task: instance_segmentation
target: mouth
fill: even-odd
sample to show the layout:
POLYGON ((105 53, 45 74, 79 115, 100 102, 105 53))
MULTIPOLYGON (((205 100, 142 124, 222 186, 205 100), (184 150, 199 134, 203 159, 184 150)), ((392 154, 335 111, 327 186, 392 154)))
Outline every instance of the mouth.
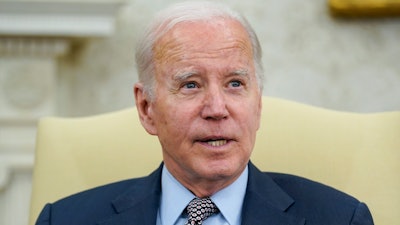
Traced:
POLYGON ((206 139, 197 140, 197 142, 199 142, 205 145, 207 145, 213 147, 220 147, 225 145, 229 143, 232 140, 225 138, 204 138, 206 139))
POLYGON ((217 147, 222 146, 226 144, 227 144, 228 141, 223 139, 219 139, 221 140, 211 140, 204 142, 213 147, 217 147))

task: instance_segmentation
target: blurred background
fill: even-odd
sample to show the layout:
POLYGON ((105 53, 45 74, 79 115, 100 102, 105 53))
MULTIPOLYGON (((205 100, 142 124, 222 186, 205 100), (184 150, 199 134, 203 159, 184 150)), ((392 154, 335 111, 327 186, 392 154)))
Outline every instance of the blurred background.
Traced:
MULTIPOLYGON (((39 118, 45 116, 84 116, 108 112, 134 106, 132 87, 137 80, 134 59, 134 48, 138 35, 154 13, 172 3, 181 1, 161 0, 0 0, 0 225, 26 225, 28 220, 32 168, 34 160, 34 149, 36 125, 39 118)), ((365 113, 400 110, 400 19, 396 17, 378 17, 348 18, 331 16, 327 0, 300 1, 294 0, 221 0, 246 16, 258 34, 264 52, 263 61, 266 77, 264 95, 278 97, 335 110, 365 113)))

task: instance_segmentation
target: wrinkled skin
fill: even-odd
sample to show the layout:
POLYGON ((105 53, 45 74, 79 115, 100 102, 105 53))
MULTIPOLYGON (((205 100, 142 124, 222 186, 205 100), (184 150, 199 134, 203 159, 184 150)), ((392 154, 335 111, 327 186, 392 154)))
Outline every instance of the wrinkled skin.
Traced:
POLYGON ((204 21, 179 23, 156 42, 153 49, 156 77, 155 98, 151 100, 143 93, 143 84, 137 83, 134 88, 136 103, 141 121, 147 132, 158 137, 162 147, 164 161, 165 165, 175 178, 198 197, 209 196, 234 182, 240 175, 248 163, 255 141, 256 133, 259 127, 261 107, 261 94, 256 79, 252 48, 247 34, 242 26, 236 21, 217 18, 211 22, 204 21))

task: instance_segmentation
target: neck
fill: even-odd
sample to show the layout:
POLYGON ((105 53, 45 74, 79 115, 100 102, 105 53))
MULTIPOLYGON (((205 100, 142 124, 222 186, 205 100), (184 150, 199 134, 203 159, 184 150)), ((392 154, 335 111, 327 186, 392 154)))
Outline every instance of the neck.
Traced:
POLYGON ((228 186, 238 179, 242 173, 244 171, 245 167, 237 173, 231 176, 219 176, 217 175, 213 177, 206 178, 192 175, 188 174, 183 174, 183 175, 178 172, 167 166, 168 170, 174 178, 197 197, 200 198, 209 197, 228 186))

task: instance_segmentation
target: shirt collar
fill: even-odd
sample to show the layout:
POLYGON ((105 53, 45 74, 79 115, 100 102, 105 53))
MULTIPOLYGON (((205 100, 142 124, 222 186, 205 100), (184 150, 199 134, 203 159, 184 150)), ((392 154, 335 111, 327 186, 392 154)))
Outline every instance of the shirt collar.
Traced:
POLYGON ((222 214, 229 224, 241 224, 242 207, 245 195, 247 185, 248 177, 248 169, 247 165, 245 169, 242 173, 237 180, 230 185, 211 196, 211 198, 217 206, 222 214))
MULTIPOLYGON (((162 187, 161 202, 159 211, 161 220, 163 224, 174 224, 181 215, 183 211, 191 200, 196 197, 196 196, 176 180, 164 165, 162 173, 162 181, 161 179, 162 187)), ((246 168, 235 182, 211 196, 212 201, 216 204, 224 218, 228 221, 229 224, 240 224, 242 207, 246 190, 248 177, 248 168, 246 165, 246 168)))
POLYGON ((176 220, 179 218, 189 202, 195 197, 190 191, 177 181, 164 165, 163 167, 162 174, 161 182, 162 186, 160 209, 159 214, 160 212, 160 218, 163 224, 175 224, 176 220))

